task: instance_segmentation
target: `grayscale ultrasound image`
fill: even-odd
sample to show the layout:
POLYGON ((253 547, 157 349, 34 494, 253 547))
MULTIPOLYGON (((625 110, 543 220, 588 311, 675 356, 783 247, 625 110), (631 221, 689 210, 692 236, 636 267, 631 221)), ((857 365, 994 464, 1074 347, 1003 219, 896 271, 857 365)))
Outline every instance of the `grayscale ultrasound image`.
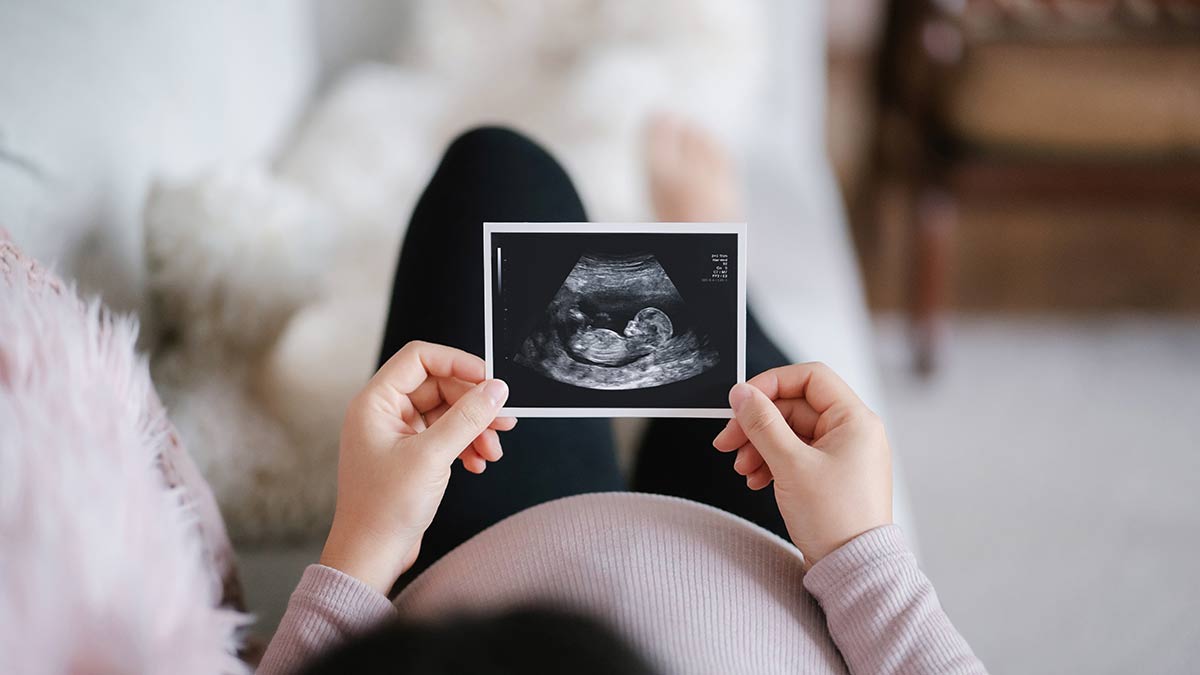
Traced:
POLYGON ((620 390, 654 387, 686 380, 715 367, 720 361, 720 354, 694 328, 675 325, 671 318, 685 311, 684 299, 655 256, 648 253, 614 254, 587 252, 581 256, 545 310, 544 319, 524 341, 513 361, 559 382, 589 389, 620 390))
POLYGON ((510 386, 509 407, 531 409, 600 410, 725 410, 729 388, 739 379, 739 357, 743 350, 739 336, 744 306, 739 284, 739 235, 736 231, 571 232, 569 223, 544 232, 537 223, 506 225, 526 229, 489 234, 490 353, 493 376, 505 380, 510 386))

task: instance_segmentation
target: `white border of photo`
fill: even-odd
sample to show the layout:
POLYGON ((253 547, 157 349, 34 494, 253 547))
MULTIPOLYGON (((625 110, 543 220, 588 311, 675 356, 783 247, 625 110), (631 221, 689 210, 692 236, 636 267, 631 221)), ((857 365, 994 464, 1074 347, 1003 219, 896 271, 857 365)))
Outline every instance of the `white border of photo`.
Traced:
MULTIPOLYGON (((492 274, 493 270, 491 239, 493 233, 638 234, 737 234, 737 355, 736 382, 745 382, 746 350, 746 293, 748 236, 746 223, 498 223, 484 222, 483 227, 484 294, 484 320, 486 375, 489 379, 493 377, 494 369, 492 274)), ((667 408, 645 407, 623 408, 599 407, 506 407, 501 410, 500 415, 520 417, 629 417, 731 418, 731 408, 667 408)))

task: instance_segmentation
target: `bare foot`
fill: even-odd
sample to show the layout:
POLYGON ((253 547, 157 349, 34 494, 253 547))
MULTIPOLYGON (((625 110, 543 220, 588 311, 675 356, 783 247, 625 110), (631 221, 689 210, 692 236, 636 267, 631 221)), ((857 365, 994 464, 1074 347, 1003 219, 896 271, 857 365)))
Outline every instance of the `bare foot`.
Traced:
POLYGON ((651 119, 646 131, 647 171, 652 202, 657 219, 662 222, 734 222, 742 220, 737 180, 733 164, 725 150, 715 138, 698 126, 676 117, 661 115, 651 119))

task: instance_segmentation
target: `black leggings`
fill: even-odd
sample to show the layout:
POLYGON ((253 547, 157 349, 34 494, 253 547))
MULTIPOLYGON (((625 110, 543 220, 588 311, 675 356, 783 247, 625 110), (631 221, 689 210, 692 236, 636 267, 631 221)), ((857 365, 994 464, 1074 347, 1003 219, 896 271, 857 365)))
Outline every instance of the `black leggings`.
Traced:
MULTIPOLYGON (((587 220, 581 201, 564 169, 540 146, 511 130, 483 127, 464 134, 451 144, 415 209, 400 254, 380 358, 380 365, 409 341, 418 339, 453 346, 483 357, 483 307, 482 222, 583 222, 587 220)), ((754 493, 732 469, 733 455, 718 453, 710 443, 725 421, 706 419, 653 419, 640 447, 632 484, 628 487, 617 468, 609 419, 585 419, 523 419, 513 431, 502 434, 504 457, 481 475, 470 474, 456 462, 444 500, 424 538, 418 561, 401 581, 401 585, 462 542, 505 517, 543 502, 580 493, 632 490, 678 496, 722 508, 787 538, 771 487, 754 493)), ((750 315, 747 322, 747 369, 751 375, 788 362, 750 315)))

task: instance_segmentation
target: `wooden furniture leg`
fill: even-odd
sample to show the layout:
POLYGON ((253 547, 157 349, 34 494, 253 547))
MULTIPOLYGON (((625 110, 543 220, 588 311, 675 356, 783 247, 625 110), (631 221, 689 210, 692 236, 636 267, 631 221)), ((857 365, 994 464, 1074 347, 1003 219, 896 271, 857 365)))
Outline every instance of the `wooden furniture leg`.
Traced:
POLYGON ((919 374, 930 375, 936 367, 939 357, 939 347, 944 329, 952 251, 953 235, 957 218, 957 206, 951 193, 942 187, 928 187, 922 189, 914 204, 915 245, 912 257, 911 284, 911 326, 914 354, 914 367, 919 374))

